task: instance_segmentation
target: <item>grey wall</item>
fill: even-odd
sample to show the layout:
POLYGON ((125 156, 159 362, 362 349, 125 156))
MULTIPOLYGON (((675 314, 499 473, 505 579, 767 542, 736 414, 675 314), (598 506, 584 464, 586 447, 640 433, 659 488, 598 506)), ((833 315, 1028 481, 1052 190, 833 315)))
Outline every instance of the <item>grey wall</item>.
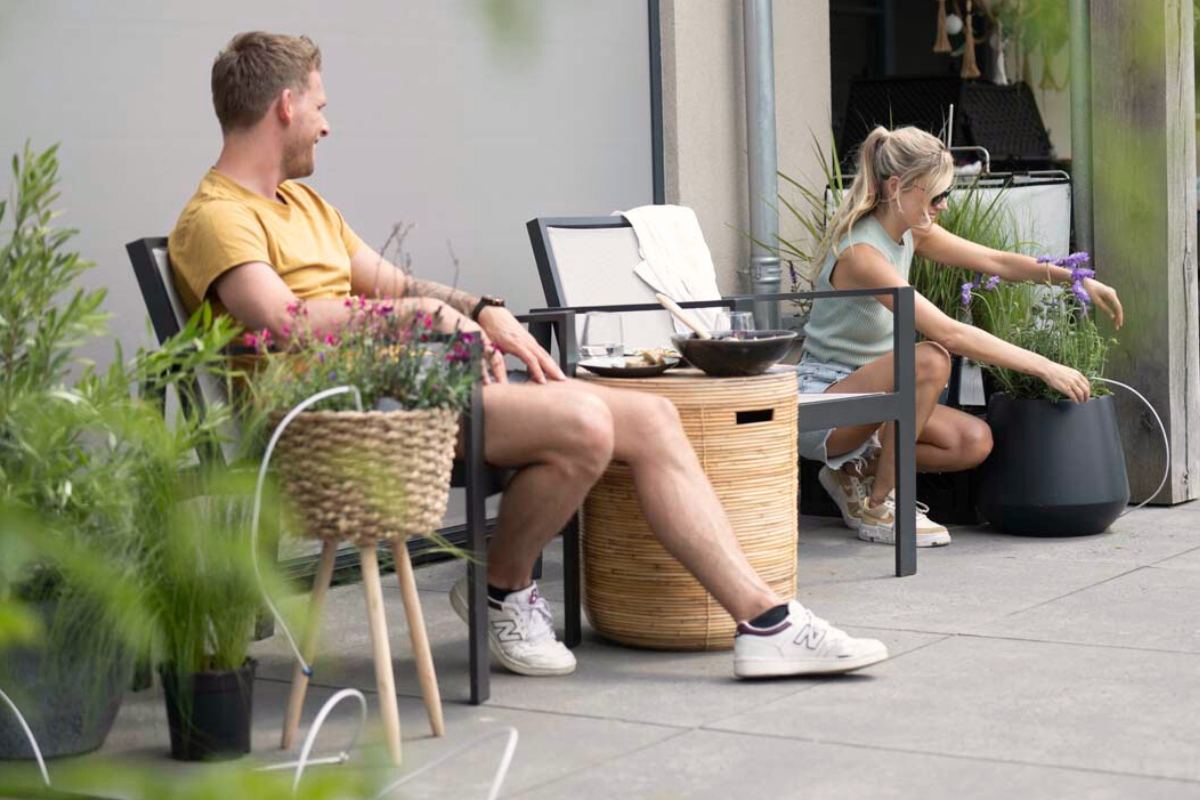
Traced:
MULTIPOLYGON (((446 243, 449 238, 461 263, 460 286, 507 296, 518 310, 541 304, 542 296, 523 223, 537 214, 603 214, 652 201, 647 1, 643 0, 526 0, 504 4, 491 0, 368 0, 339 4, 306 0, 188 0, 0 0, 0 154, 6 157, 30 138, 37 149, 61 141, 64 224, 82 229, 77 244, 98 266, 88 281, 108 287, 115 331, 128 347, 145 341, 145 312, 122 245, 137 237, 165 234, 221 147, 208 87, 212 58, 235 32, 254 28, 309 35, 322 47, 332 135, 319 146, 313 185, 338 207, 361 235, 378 249, 397 220, 419 224, 408 242, 418 274, 447 283, 454 278, 446 243)), ((0 177, 0 191, 9 194, 8 168, 0 177)), ((102 360, 111 351, 108 345, 93 350, 102 360)))
MULTIPOLYGON (((739 285, 738 268, 748 264, 749 240, 739 231, 749 229, 749 213, 743 32, 743 3, 738 0, 661 0, 663 61, 664 151, 667 202, 691 206, 696 212, 712 255, 720 289, 726 294, 750 290, 749 285, 739 285)), ((814 141, 830 152, 830 62, 828 2, 812 0, 774 0, 773 9, 777 152, 780 171, 818 192, 825 186, 821 164, 814 151, 814 141)), ((804 241, 802 230, 785 211, 781 219, 781 236, 804 241)), ((796 200, 796 193, 781 183, 784 195, 796 200)))

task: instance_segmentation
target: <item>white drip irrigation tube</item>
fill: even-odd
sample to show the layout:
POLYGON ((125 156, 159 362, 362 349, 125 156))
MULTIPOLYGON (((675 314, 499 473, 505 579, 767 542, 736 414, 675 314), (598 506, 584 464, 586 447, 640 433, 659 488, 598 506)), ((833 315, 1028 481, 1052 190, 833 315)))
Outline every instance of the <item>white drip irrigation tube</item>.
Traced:
POLYGON ((41 773, 42 778, 47 788, 51 787, 51 783, 46 766, 45 762, 36 739, 22 714, 14 702, 9 698, 7 694, 0 690, 0 698, 5 702, 15 715, 31 745, 41 773))
POLYGON ((300 665, 305 676, 312 678, 312 669, 303 656, 289 628, 267 592, 258 561, 258 536, 262 494, 271 457, 274 449, 285 428, 297 416, 311 406, 328 398, 343 394, 350 393, 354 395, 356 407, 359 412, 363 412, 362 395, 356 386, 344 385, 322 391, 309 397, 290 410, 284 417, 274 431, 269 441, 260 465, 255 493, 251 534, 251 553, 254 570, 262 596, 275 619, 282 629, 293 653, 300 665))
POLYGON ((1132 393, 1140 399, 1150 411, 1159 427, 1165 451, 1165 463, 1163 475, 1159 485, 1146 499, 1136 506, 1127 509, 1119 515, 1118 519, 1143 507, 1161 491, 1166 484, 1169 476, 1171 463, 1171 453, 1169 441, 1164 424, 1157 412, 1147 399, 1134 388, 1121 382, 1104 378, 1096 377, 1092 380, 1121 387, 1132 393))
MULTIPOLYGON (((295 795, 306 766, 345 763, 366 722, 367 706, 365 696, 356 689, 343 689, 331 697, 318 712, 306 737, 298 760, 263 767, 263 771, 280 770, 296 766, 292 790, 295 795), (313 744, 328 715, 338 703, 351 696, 359 702, 361 711, 359 725, 347 746, 336 756, 314 759, 309 758, 313 744)), ((259 565, 257 544, 262 494, 271 457, 279 439, 288 424, 298 415, 311 406, 331 397, 347 393, 353 393, 357 410, 363 412, 362 394, 356 386, 346 385, 322 391, 304 400, 287 413, 276 428, 269 441, 260 466, 256 487, 251 535, 251 552, 254 569, 262 596, 285 635, 292 651, 306 677, 312 678, 312 669, 303 656, 282 616, 268 594, 259 565)), ((483 742, 501 735, 507 735, 507 743, 499 766, 489 790, 486 800, 496 800, 512 760, 518 740, 517 728, 508 727, 484 735, 446 753, 388 785, 374 799, 379 800, 419 775, 470 749, 483 742)))

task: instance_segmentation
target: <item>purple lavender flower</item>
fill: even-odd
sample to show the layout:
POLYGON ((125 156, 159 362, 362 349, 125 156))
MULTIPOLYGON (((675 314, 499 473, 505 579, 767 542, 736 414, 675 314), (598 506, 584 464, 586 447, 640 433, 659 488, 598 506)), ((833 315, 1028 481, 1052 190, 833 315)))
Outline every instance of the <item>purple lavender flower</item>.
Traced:
POLYGON ((985 282, 983 288, 987 291, 994 291, 1001 282, 1000 276, 990 276, 985 282))
POLYGON ((1073 269, 1089 262, 1090 262, 1090 254, 1085 251, 1081 251, 1072 253, 1061 260, 1061 266, 1073 269))
POLYGON ((335 371, 330 371, 329 376, 330 380, 332 381, 336 381, 337 379, 337 372, 335 371))
POLYGON ((1054 257, 1050 256, 1039 256, 1036 260, 1038 264, 1050 263, 1055 261, 1054 257))
POLYGON ((1082 305, 1086 308, 1092 301, 1090 296, 1083 286, 1081 281, 1074 281, 1071 287, 1072 292, 1082 305))
POLYGON ((964 308, 968 307, 970 305, 972 294, 972 290, 975 285, 971 282, 967 282, 962 285, 961 296, 962 304, 964 308))
POLYGON ((324 364, 325 360, 325 354, 322 350, 322 352, 318 352, 317 356, 319 363, 324 364))
POLYGON ((1095 274, 1095 270, 1085 267, 1072 267, 1072 282, 1080 282, 1086 279, 1094 278, 1095 274))

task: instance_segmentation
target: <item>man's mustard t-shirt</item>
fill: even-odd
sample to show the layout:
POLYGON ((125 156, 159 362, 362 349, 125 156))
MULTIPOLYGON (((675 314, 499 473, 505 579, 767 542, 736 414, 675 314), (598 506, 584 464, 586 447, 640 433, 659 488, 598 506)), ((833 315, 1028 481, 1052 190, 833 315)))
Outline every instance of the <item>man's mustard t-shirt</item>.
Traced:
POLYGON ((216 313, 227 313, 215 292, 208 294, 216 279, 226 271, 251 261, 269 263, 299 299, 349 297, 351 290, 350 260, 363 242, 344 221, 340 213, 306 185, 290 180, 279 185, 276 201, 269 201, 211 168, 182 212, 168 239, 168 250, 177 291, 190 314, 208 297, 216 313))

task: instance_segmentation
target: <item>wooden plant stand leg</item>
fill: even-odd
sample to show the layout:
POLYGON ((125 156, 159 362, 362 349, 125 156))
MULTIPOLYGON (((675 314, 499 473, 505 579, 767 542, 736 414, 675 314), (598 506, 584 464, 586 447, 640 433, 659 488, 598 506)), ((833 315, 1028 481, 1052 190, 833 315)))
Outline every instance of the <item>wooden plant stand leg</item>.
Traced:
POLYGON ((416 669, 433 734, 439 738, 445 735, 442 705, 431 652, 408 548, 404 541, 396 541, 392 547, 397 574, 410 632, 416 669))
POLYGON ((392 661, 388 636, 378 562, 377 544, 360 546, 361 569, 373 644, 374 659, 381 716, 389 753, 395 765, 400 766, 402 762, 400 724, 392 661))
MULTIPOLYGON (((310 612, 307 629, 301 645, 301 652, 305 661, 311 666, 315 658, 321 618, 324 603, 332 578, 336 559, 337 545, 332 542, 325 542, 314 581, 310 603, 310 612)), ((304 700, 310 677, 304 673, 301 663, 296 661, 282 735, 281 749, 289 749, 300 721, 304 700)))

